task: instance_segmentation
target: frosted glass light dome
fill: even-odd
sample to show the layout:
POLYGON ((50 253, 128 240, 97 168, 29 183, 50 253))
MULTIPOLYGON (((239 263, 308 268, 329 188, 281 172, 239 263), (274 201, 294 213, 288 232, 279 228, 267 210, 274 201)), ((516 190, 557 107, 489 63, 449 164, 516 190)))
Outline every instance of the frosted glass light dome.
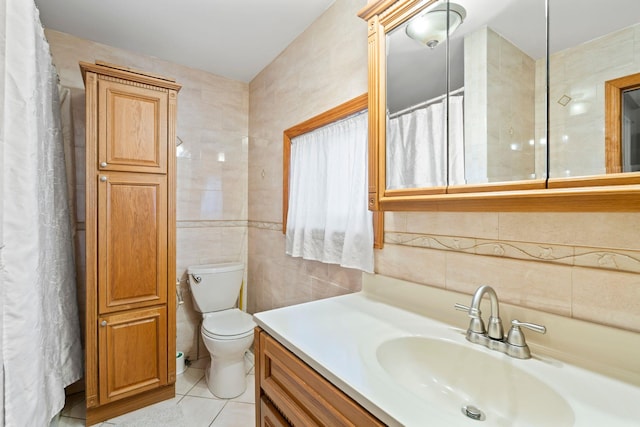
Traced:
POLYGON ((406 27, 406 33, 409 37, 422 43, 433 49, 439 44, 447 38, 447 14, 449 14, 449 35, 451 35, 462 23, 466 17, 466 11, 462 6, 454 3, 442 4, 412 19, 406 27))

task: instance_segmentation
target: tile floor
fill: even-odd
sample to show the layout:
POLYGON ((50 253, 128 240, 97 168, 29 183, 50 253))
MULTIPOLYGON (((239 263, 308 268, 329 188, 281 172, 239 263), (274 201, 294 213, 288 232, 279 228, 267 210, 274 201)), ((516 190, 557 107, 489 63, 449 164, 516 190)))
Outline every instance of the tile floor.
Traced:
MULTIPOLYGON (((255 425, 255 414, 254 369, 249 357, 247 359, 247 390, 241 395, 232 399, 220 399, 213 396, 207 387, 205 379, 205 369, 208 359, 201 359, 189 366, 183 374, 178 375, 176 383, 176 397, 106 421, 94 426, 107 427, 111 426, 134 427, 248 427, 255 425)), ((68 397, 57 427, 76 427, 85 426, 85 405, 83 392, 68 397)))

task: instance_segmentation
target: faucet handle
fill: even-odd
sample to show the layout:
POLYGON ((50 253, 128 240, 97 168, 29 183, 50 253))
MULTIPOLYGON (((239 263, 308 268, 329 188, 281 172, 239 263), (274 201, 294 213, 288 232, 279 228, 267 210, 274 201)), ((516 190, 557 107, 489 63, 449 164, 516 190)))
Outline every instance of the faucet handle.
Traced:
POLYGON ((526 346, 526 343, 524 335, 519 327, 523 327, 542 334, 546 334, 546 329, 544 326, 532 323, 524 322, 515 319, 511 321, 512 326, 507 336, 507 344, 518 346, 526 346))
POLYGON ((474 318, 480 317, 481 313, 479 309, 475 309, 469 306, 464 305, 459 303, 455 303, 454 307, 455 309, 460 311, 464 311, 468 313, 469 317, 474 318))
POLYGON ((521 359, 527 359, 531 357, 530 350, 525 340, 525 337, 521 329, 523 327, 543 334, 547 332, 544 326, 536 324, 524 322, 514 319, 512 322, 512 326, 509 331, 506 339, 507 349, 507 355, 521 359))
POLYGON ((454 306, 455 309, 461 311, 465 311, 471 319, 469 325, 467 333, 468 337, 471 333, 476 334, 483 335, 487 332, 483 321, 481 317, 481 313, 479 309, 475 309, 471 307, 462 304, 456 303, 454 306))
POLYGON ((519 320, 515 319, 511 321, 512 325, 513 326, 517 326, 526 328, 542 334, 546 334, 546 328, 545 326, 532 323, 524 322, 520 322, 519 320))
POLYGON ((470 308, 470 307, 459 303, 455 303, 454 307, 456 310, 469 312, 470 308))

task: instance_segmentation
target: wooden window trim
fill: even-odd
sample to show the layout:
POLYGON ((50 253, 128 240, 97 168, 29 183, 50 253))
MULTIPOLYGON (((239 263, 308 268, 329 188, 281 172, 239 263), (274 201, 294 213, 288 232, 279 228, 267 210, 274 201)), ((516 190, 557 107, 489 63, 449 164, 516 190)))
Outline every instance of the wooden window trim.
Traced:
MULTIPOLYGON (((286 233, 287 218, 288 212, 289 186, 290 160, 291 152, 291 139, 319 128, 327 125, 361 111, 368 107, 368 94, 365 93, 316 116, 285 130, 283 134, 283 208, 282 233, 286 233)), ((383 212, 373 211, 373 217, 374 239, 374 248, 381 249, 383 245, 384 219, 383 212)))
POLYGON ((638 73, 611 80, 605 82, 605 145, 606 167, 606 173, 622 173, 622 127, 621 123, 622 115, 622 97, 624 91, 636 89, 640 89, 640 73, 638 73))

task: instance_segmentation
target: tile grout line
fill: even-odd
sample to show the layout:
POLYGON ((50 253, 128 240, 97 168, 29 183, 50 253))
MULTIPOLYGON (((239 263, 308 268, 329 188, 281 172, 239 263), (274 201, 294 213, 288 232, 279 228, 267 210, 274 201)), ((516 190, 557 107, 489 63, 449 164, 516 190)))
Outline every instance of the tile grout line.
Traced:
POLYGON ((224 410, 228 404, 230 400, 228 399, 226 399, 224 404, 220 410, 214 417, 210 424, 209 423, 209 427, 213 427, 214 424, 216 420, 224 410))

